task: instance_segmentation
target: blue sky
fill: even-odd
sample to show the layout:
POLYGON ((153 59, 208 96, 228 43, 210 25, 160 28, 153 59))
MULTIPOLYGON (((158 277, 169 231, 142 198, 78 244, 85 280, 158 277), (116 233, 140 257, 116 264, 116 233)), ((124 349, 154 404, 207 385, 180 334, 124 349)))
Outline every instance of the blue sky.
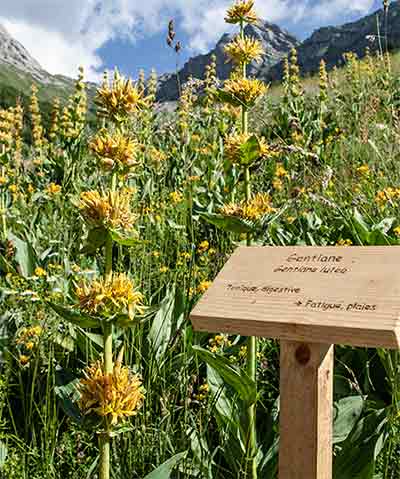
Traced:
MULTIPOLYGON (((79 65, 84 66, 88 79, 99 80, 103 71, 118 66, 125 74, 136 77, 141 67, 148 73, 153 66, 159 74, 175 70, 176 57, 165 43, 167 24, 171 17, 176 21, 177 38, 184 44, 180 60, 181 65, 189 56, 208 51, 229 27, 223 20, 226 9, 235 0, 17 0, 0 0, 0 23, 18 40, 24 45, 35 59, 49 72, 75 76, 79 65)), ((285 28, 300 39, 304 39, 315 29, 321 26, 339 24, 357 19, 381 7, 382 0, 256 0, 256 9, 260 16, 285 28)))
MULTIPOLYGON (((164 16, 164 22, 160 32, 148 35, 139 36, 134 42, 126 41, 120 39, 110 40, 98 51, 107 66, 111 69, 117 66, 126 74, 135 75, 139 67, 148 72, 154 67, 159 73, 174 71, 176 67, 176 55, 166 44, 165 40, 169 16, 164 16)), ((281 21, 273 22, 295 35, 300 41, 309 36, 313 30, 322 26, 335 25, 353 21, 382 7, 380 0, 375 0, 371 5, 366 7, 361 11, 353 11, 345 9, 338 10, 327 18, 308 16, 298 21, 292 21, 286 18, 281 21)), ((179 17, 176 23, 177 38, 181 40, 184 47, 179 58, 181 66, 189 57, 201 52, 205 49, 198 51, 190 46, 190 35, 185 30, 180 28, 179 17)), ((310 4, 316 5, 320 2, 314 0, 310 4)), ((213 47, 211 41, 208 46, 213 47)))

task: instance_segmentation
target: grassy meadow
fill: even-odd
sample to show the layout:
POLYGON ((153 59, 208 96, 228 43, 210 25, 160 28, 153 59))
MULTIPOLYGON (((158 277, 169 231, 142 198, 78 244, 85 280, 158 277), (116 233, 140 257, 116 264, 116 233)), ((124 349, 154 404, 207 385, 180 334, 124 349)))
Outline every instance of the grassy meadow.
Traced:
MULTIPOLYGON (((162 478, 277 478, 279 439, 279 344, 273 340, 194 332, 188 318, 191 310, 238 245, 400 245, 400 84, 396 56, 368 54, 362 61, 348 54, 345 68, 327 73, 322 65, 318 76, 302 81, 292 52, 282 84, 269 88, 247 83, 249 96, 257 89, 257 98, 241 97, 235 88, 253 80, 233 76, 232 84, 220 85, 210 64, 204 80, 184 87, 175 113, 158 112, 155 104, 156 78, 131 83, 117 75, 105 79, 96 96, 97 121, 89 120, 83 72, 79 73, 74 92, 67 100, 55 101, 49 119, 44 123, 35 88, 25 109, 17 101, 0 113, 0 479, 162 478)), ((400 352, 337 346, 335 360, 334 479, 400 479, 400 352)), ((238 44, 228 52, 242 64, 238 44)))

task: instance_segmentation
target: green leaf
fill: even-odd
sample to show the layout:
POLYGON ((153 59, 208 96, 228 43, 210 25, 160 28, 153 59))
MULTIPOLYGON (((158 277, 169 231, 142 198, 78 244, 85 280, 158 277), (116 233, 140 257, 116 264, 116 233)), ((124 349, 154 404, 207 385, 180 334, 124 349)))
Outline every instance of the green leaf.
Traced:
POLYGON ((100 248, 104 245, 108 234, 106 229, 102 227, 94 228, 89 231, 88 236, 84 245, 80 252, 84 254, 92 255, 100 248))
POLYGON ((79 383, 79 379, 74 377, 71 373, 60 367, 57 367, 55 375, 56 385, 54 390, 57 396, 60 400, 63 408, 66 414, 79 423, 82 422, 82 416, 79 409, 76 404, 80 396, 76 385, 79 383))
POLYGON ((341 445, 341 449, 335 458, 333 479, 372 479, 375 471, 375 461, 382 449, 386 438, 385 426, 387 422, 387 411, 385 409, 375 411, 358 421, 350 434, 347 438, 341 445))
POLYGON ((116 437, 119 435, 124 434, 128 432, 131 432, 135 430, 135 428, 133 425, 129 424, 124 424, 116 428, 114 428, 110 434, 110 437, 116 437))
POLYGON ((173 470, 186 456, 187 452, 183 452, 178 454, 177 454, 169 459, 156 469, 147 475, 146 475, 144 479, 169 479, 173 470))
POLYGON ((223 90, 218 90, 216 94, 217 99, 221 102, 230 104, 234 106, 245 106, 241 101, 234 96, 228 93, 223 90))
POLYGON ((15 256, 15 261, 17 262, 19 271, 22 276, 26 277, 30 277, 34 275, 34 272, 37 265, 37 258, 34 250, 31 244, 27 241, 21 239, 9 232, 8 238, 15 248, 16 251, 15 256))
POLYGON ((279 437, 275 437, 274 441, 268 450, 263 457, 260 466, 262 473, 259 477, 277 477, 278 472, 279 454, 279 437))
POLYGON ((74 351, 75 343, 74 339, 70 336, 68 336, 64 334, 58 333, 56 333, 51 336, 52 341, 59 346, 69 352, 73 352, 74 351))
POLYGON ((207 364, 207 383, 210 387, 211 403, 215 406, 211 414, 215 417, 219 431, 226 431, 223 446, 223 454, 233 471, 240 473, 242 459, 245 452, 246 435, 247 431, 244 431, 244 438, 242 435, 240 424, 240 406, 237 400, 236 393, 230 393, 231 389, 226 388, 226 383, 214 368, 207 364))
POLYGON ((370 228, 361 214, 357 209, 355 209, 353 214, 352 221, 355 228, 363 244, 370 244, 370 228))
POLYGON ((102 335, 100 334, 96 334, 85 331, 83 331, 83 334, 93 343, 97 346, 99 346, 102 350, 104 347, 104 339, 102 335))
POLYGON ((255 135, 253 135, 244 143, 240 147, 240 161, 243 166, 251 165, 259 159, 260 159, 260 145, 259 141, 255 135))
POLYGON ((385 234, 388 233, 393 226, 397 219, 394 217, 384 218, 379 224, 374 225, 373 230, 378 230, 385 234))
POLYGON ((341 399, 334 404, 334 413, 333 436, 333 442, 334 444, 343 442, 353 429, 360 417, 364 406, 364 400, 362 396, 352 396, 341 399))
POLYGON ((246 372, 232 365, 228 359, 222 356, 217 355, 199 346, 192 346, 195 353, 211 367, 215 369, 225 382, 229 384, 237 393, 242 400, 248 405, 252 404, 257 401, 256 384, 246 373, 246 372))
POLYGON ((222 377, 218 374, 217 370, 209 365, 207 365, 207 383, 209 386, 215 409, 216 419, 219 424, 219 427, 222 431, 225 426, 233 425, 237 426, 239 420, 236 402, 229 397, 227 389, 222 377))
POLYGON ((112 321, 115 325, 121 328, 130 328, 134 327, 142 322, 142 316, 136 316, 132 318, 128 316, 130 315, 124 314, 120 314, 122 315, 117 315, 112 321))
POLYGON ((90 467, 86 476, 86 479, 91 479, 93 474, 97 467, 98 461, 99 463, 100 456, 98 455, 93 462, 90 467))
POLYGON ((211 213, 201 213, 199 216, 209 223, 225 231, 230 232, 241 234, 246 233, 250 233, 254 231, 255 227, 254 223, 242 219, 237 217, 231 216, 226 216, 221 214, 211 213))
POLYGON ((0 470, 2 470, 5 464, 8 452, 8 450, 7 446, 4 442, 0 441, 0 470))
POLYGON ((123 246, 134 246, 140 243, 137 232, 136 231, 130 235, 123 235, 120 233, 114 230, 110 230, 110 234, 114 242, 115 242, 123 246))
POLYGON ((82 313, 73 309, 64 307, 51 302, 46 302, 53 310, 67 321, 71 323, 76 326, 83 328, 96 328, 101 327, 101 321, 98 319, 82 313))
POLYGON ((15 270, 10 262, 2 255, 0 255, 0 271, 4 272, 5 273, 14 273, 15 271, 15 270))
POLYGON ((161 303, 160 308, 156 314, 152 323, 148 336, 148 340, 152 348, 153 353, 157 361, 164 355, 167 350, 169 342, 171 338, 173 317, 175 302, 175 286, 173 286, 167 293, 165 297, 161 303))

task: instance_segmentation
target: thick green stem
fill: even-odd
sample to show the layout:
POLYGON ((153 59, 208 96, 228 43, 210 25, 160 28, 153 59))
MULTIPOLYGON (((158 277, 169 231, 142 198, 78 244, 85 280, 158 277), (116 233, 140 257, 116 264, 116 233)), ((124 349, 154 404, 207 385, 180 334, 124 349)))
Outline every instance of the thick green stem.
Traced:
MULTIPOLYGON (((257 450, 256 421, 256 404, 254 403, 246 410, 247 420, 247 443, 246 478, 257 479, 257 466, 255 457, 257 450)), ((248 337, 247 342, 247 351, 246 370, 249 377, 256 383, 257 348, 257 341, 256 337, 248 337)), ((250 173, 249 168, 246 168, 244 172, 245 193, 246 201, 249 202, 251 195, 251 190, 250 173)), ((251 246, 251 237, 249 233, 246 240, 247 246, 251 246)))
POLYGON ((104 434, 100 436, 99 444, 100 446, 100 473, 99 475, 100 479, 110 479, 110 438, 104 434))
MULTIPOLYGON (((110 425, 106 416, 104 422, 104 432, 100 437, 100 479, 110 479, 110 448, 111 444, 110 433, 110 425)), ((112 322, 105 322, 103 330, 104 344, 104 368, 105 374, 112 374, 113 370, 112 327, 112 322)), ((108 235, 105 246, 105 279, 110 280, 112 276, 112 253, 113 243, 112 238, 108 235)))
MULTIPOLYGON (((256 405, 254 402, 247 410, 247 424, 248 428, 247 437, 247 465, 246 478, 257 479, 257 466, 255 458, 257 451, 256 421, 256 405)), ((256 382, 256 370, 257 348, 257 337, 248 337, 247 342, 247 358, 246 369, 248 376, 256 382)))
MULTIPOLYGON (((249 479, 257 479, 257 466, 256 459, 257 447, 256 424, 256 405, 255 403, 248 407, 246 414, 247 429, 246 440, 247 449, 245 473, 245 477, 249 479)), ((257 347, 257 340, 254 336, 247 339, 247 351, 246 370, 249 377, 256 383, 257 347)), ((250 171, 247 166, 244 171, 244 180, 245 199, 248 203, 251 198, 251 180, 250 171)), ((241 129, 243 134, 248 134, 248 109, 244 104, 241 109, 242 113, 241 129)), ((243 79, 247 77, 247 64, 243 61, 242 68, 243 79)), ((243 23, 240 24, 240 34, 242 38, 245 36, 243 23)), ((248 232, 246 239, 247 246, 251 246, 251 236, 248 232)))
POLYGON ((113 241, 110 235, 108 233, 105 245, 105 270, 104 277, 105 275, 105 280, 111 280, 112 274, 112 257, 113 241))

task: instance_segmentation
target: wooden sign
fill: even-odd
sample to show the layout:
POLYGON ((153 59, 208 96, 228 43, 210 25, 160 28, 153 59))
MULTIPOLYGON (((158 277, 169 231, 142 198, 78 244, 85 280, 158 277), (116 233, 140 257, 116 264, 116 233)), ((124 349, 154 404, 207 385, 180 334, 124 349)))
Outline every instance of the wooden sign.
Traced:
POLYGON ((334 343, 358 346, 400 348, 400 246, 386 247, 241 247, 235 252, 192 312, 191 319, 196 330, 276 338, 281 339, 280 376, 280 428, 279 479, 332 479, 333 369, 334 343))
POLYGON ((232 256, 214 282, 193 311, 191 317, 195 329, 200 331, 219 332, 293 340, 375 347, 400 348, 400 246, 388 247, 240 247, 232 256))

